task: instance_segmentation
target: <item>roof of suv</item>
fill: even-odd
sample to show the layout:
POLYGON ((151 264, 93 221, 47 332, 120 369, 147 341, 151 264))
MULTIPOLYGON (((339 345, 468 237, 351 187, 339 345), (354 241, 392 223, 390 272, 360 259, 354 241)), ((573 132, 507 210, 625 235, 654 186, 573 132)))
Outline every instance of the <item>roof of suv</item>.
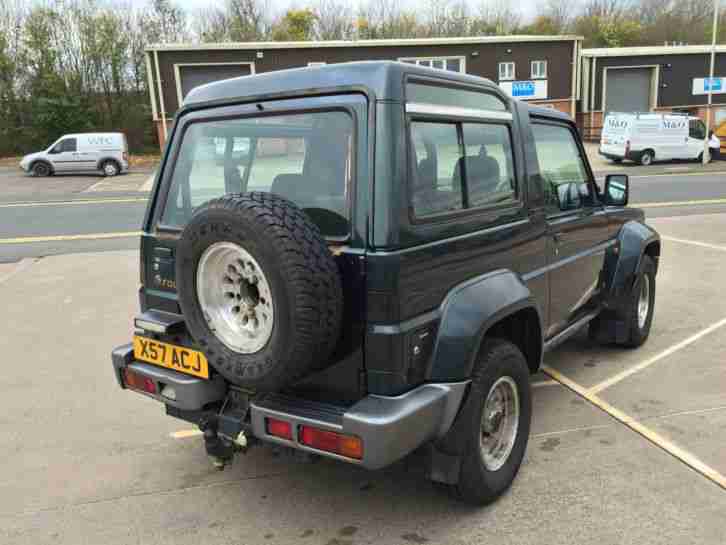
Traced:
POLYGON ((222 101, 248 97, 252 99, 259 97, 281 96, 284 89, 284 95, 301 94, 308 94, 327 89, 356 88, 365 89, 374 95, 377 100, 388 100, 401 101, 403 97, 403 83, 405 74, 425 76, 488 87, 499 91, 498 86, 488 79, 448 71, 392 61, 361 61, 355 62, 282 70, 230 79, 203 85, 192 90, 184 101, 184 106, 201 103, 222 101))
MULTIPOLYGON (((400 102, 404 101, 404 79, 406 75, 420 76, 489 88, 499 93, 503 98, 507 98, 497 84, 486 78, 394 61, 359 61, 320 66, 282 70, 224 80, 199 86, 190 91, 184 101, 183 108, 220 103, 242 99, 249 101, 296 95, 321 94, 329 91, 358 89, 372 94, 378 100, 387 100, 400 102)), ((556 110, 530 105, 530 112, 535 115, 571 121, 571 116, 556 110)))

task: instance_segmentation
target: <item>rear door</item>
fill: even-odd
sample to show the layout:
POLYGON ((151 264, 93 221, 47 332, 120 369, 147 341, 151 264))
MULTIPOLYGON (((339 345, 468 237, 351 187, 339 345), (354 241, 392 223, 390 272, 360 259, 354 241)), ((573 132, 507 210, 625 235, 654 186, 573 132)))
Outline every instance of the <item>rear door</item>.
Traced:
POLYGON ((78 163, 77 138, 73 137, 68 137, 57 142, 48 155, 55 172, 65 172, 78 169, 78 163))
POLYGON ((536 151, 544 186, 547 223, 547 252, 550 293, 547 338, 554 336, 587 311, 598 292, 599 276, 604 264, 604 258, 609 236, 608 219, 596 196, 594 181, 575 128, 569 123, 545 119, 533 119, 532 127, 536 151))

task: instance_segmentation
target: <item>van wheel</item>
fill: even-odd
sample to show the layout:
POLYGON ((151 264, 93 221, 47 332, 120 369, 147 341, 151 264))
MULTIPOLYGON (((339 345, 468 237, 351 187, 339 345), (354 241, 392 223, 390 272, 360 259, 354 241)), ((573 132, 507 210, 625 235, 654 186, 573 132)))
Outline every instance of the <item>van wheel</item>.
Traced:
POLYGON ((452 493, 458 498, 468 503, 480 505, 491 503, 504 493, 511 485, 520 467, 527 446, 532 412, 529 376, 529 369, 522 353, 513 343, 502 339, 487 339, 484 344, 475 370, 469 395, 476 408, 467 429, 468 436, 463 454, 458 483, 452 487, 452 493))
POLYGON ((32 174, 36 177, 45 177, 50 175, 51 171, 50 166, 46 163, 42 162, 38 162, 33 165, 32 170, 32 174))
POLYGON ((105 176, 110 177, 118 175, 120 171, 120 167, 118 165, 115 161, 109 161, 105 161, 102 165, 102 171, 105 176))
MULTIPOLYGON (((703 152, 700 152, 697 158, 697 162, 699 163, 703 163, 703 152)), ((713 160, 713 158, 712 154, 709 154, 708 164, 709 163, 713 160)))
POLYGON ((654 153, 650 150, 646 150, 641 153, 640 158, 639 160, 641 165, 646 166, 651 165, 653 161, 654 157, 654 153))

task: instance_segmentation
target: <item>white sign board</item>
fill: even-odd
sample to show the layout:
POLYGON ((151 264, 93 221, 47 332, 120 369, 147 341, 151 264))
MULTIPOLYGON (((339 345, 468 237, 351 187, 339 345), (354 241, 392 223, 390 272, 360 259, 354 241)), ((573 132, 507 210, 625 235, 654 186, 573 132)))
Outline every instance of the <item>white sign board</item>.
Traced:
POLYGON ((708 94, 710 89, 712 94, 721 94, 726 93, 726 78, 722 77, 716 77, 712 78, 694 78, 692 85, 692 95, 704 95, 708 94))
POLYGON ((531 80, 529 81, 501 81, 499 84, 500 88, 511 97, 524 100, 535 99, 548 99, 547 86, 547 80, 531 80))

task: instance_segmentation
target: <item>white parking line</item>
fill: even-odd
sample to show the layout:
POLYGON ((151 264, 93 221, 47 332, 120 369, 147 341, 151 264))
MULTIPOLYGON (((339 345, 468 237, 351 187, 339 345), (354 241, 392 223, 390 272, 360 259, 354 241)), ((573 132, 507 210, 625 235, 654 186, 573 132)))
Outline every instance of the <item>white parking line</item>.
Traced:
POLYGON ((589 402, 666 452, 677 459, 721 488, 726 490, 726 477, 687 451, 642 424, 589 391, 584 387, 565 376, 558 371, 547 366, 542 366, 542 371, 576 394, 589 402))
POLYGON ((666 236, 661 236, 661 239, 666 241, 697 246, 720 251, 726 251, 726 246, 717 245, 703 242, 684 239, 666 236))
POLYGON ((654 356, 619 373, 587 389, 588 394, 596 394, 611 386, 667 357, 697 341, 703 337, 726 325, 726 317, 700 331, 662 351, 654 356))

